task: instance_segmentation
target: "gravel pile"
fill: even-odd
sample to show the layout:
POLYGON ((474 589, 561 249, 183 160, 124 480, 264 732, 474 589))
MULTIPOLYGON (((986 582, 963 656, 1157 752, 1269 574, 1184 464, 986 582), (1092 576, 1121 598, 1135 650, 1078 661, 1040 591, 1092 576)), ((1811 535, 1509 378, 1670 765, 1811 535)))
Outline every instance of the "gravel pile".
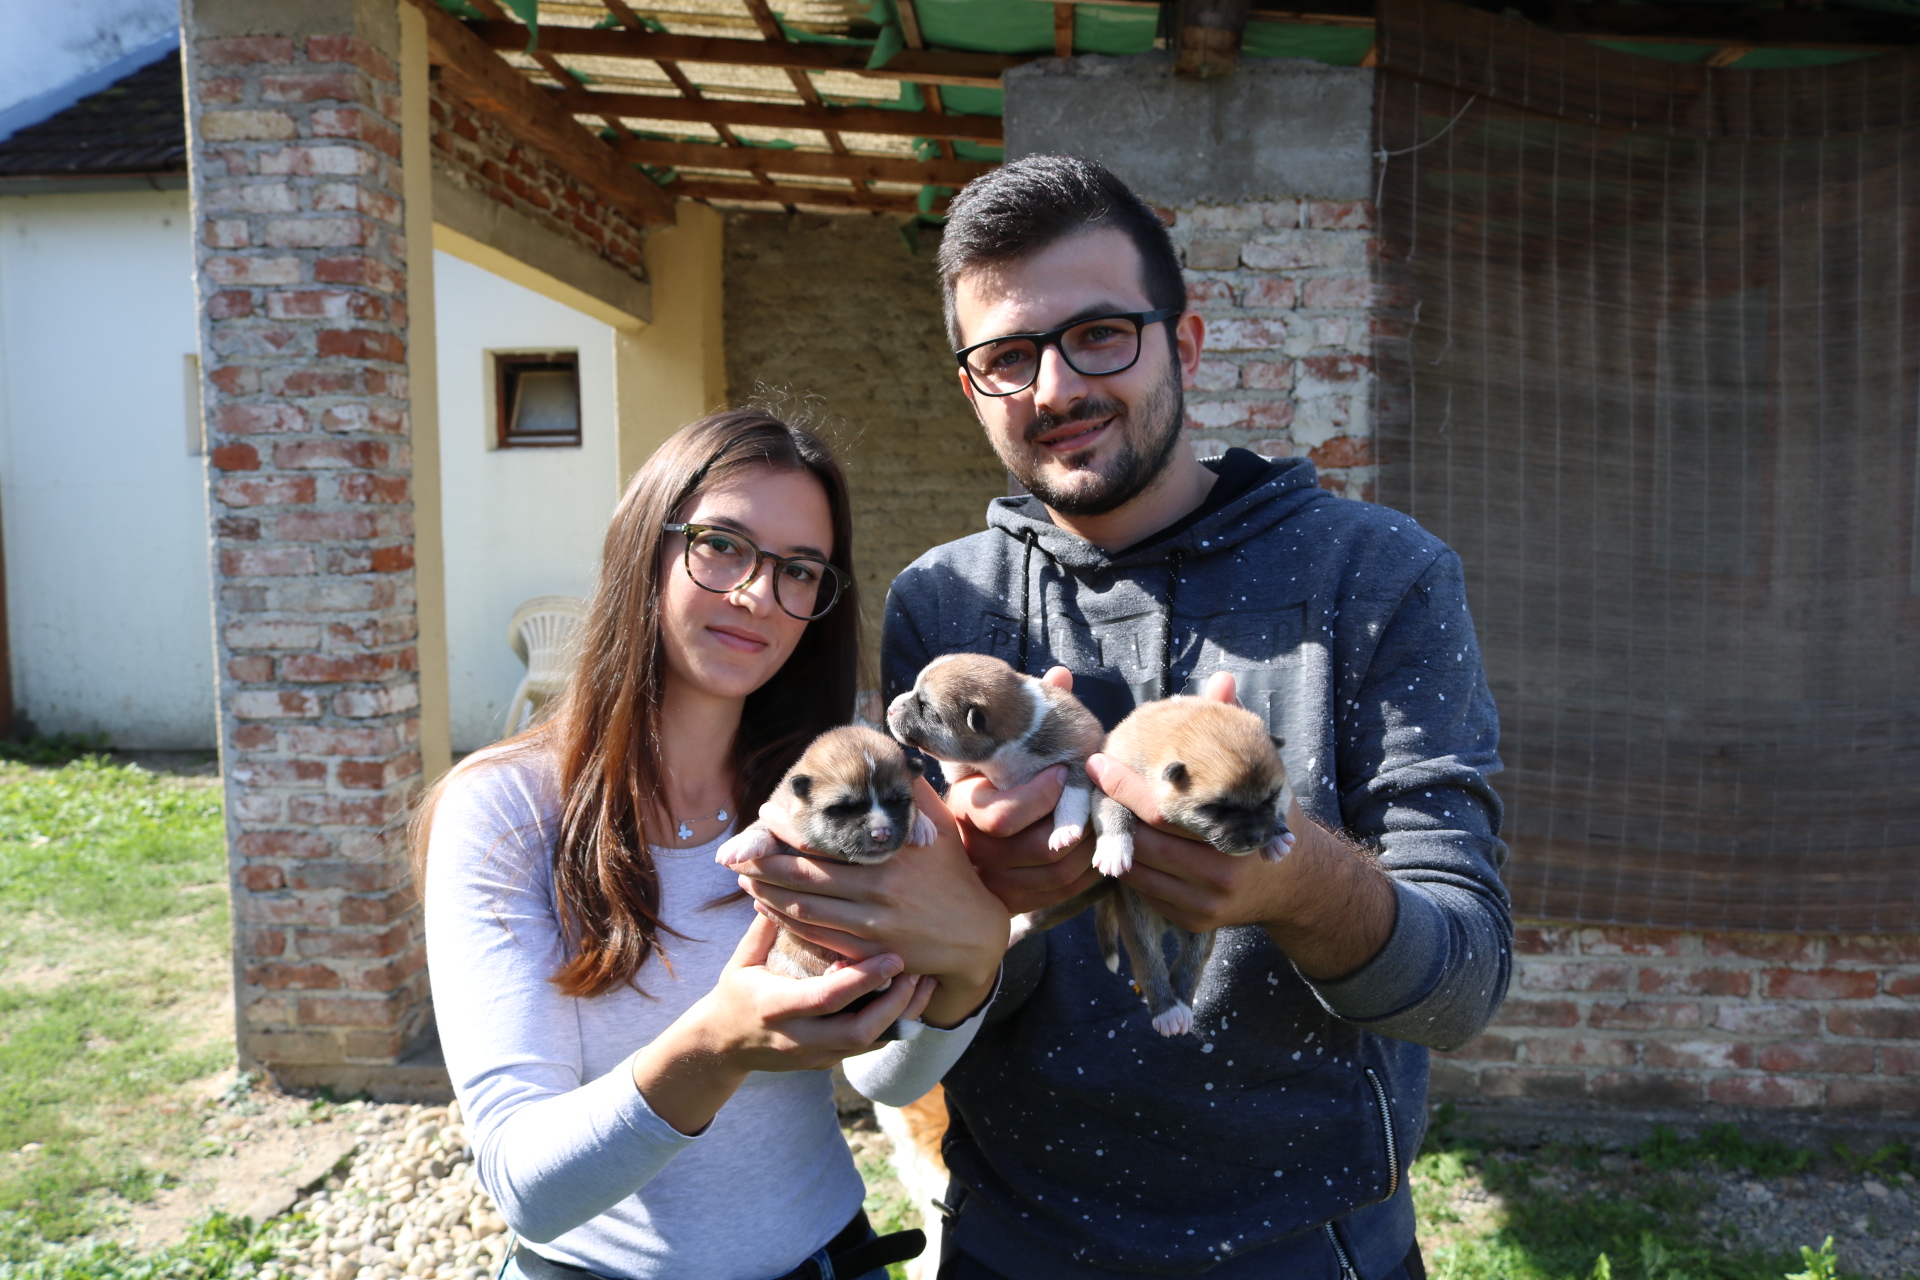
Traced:
POLYGON ((402 1276, 426 1280, 483 1280, 495 1273, 508 1245, 507 1226, 478 1182, 457 1103, 444 1107, 368 1105, 356 1129, 363 1139, 346 1172, 329 1178, 323 1188, 296 1203, 292 1213, 318 1229, 314 1236, 288 1239, 276 1260, 259 1270, 257 1280, 398 1280, 402 1276))
POLYGON ((1793 1250, 1832 1237, 1843 1270, 1880 1280, 1897 1280, 1920 1273, 1920 1184, 1905 1172, 1890 1177, 1840 1178, 1812 1174, 1771 1178, 1724 1175, 1713 1203, 1703 1210, 1703 1223, 1712 1231, 1729 1226, 1741 1242, 1765 1250, 1793 1250))

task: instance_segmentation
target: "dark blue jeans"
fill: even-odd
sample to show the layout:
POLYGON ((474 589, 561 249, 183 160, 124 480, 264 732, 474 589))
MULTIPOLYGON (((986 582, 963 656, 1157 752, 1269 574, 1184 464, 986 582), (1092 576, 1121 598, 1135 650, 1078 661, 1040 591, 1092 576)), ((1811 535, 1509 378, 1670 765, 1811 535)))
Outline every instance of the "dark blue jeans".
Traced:
MULTIPOLYGON (((939 1280, 1014 1280, 990 1269, 968 1255, 956 1252, 946 1260, 939 1272, 939 1280)), ((1404 1262, 1390 1274, 1376 1280, 1427 1280, 1423 1260, 1416 1243, 1404 1262)))

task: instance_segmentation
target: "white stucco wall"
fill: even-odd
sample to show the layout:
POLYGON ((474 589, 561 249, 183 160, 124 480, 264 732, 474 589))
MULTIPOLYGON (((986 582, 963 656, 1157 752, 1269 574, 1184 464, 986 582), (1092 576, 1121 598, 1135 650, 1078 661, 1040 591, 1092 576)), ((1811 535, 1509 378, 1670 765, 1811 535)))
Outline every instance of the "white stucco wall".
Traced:
POLYGON ((435 254, 444 533, 453 747, 457 753, 481 747, 501 736, 506 705, 525 669, 506 644, 506 626, 515 606, 531 596, 553 594, 584 595, 591 587, 607 520, 618 497, 613 376, 613 330, 600 322, 445 253, 435 254), (580 448, 492 450, 491 351, 576 350, 580 360, 583 442, 580 448))
POLYGON ((183 192, 0 197, 0 496, 16 707, 45 732, 105 732, 116 746, 171 749, 212 747, 215 737, 209 568, 203 459, 189 452, 182 357, 197 350, 187 196, 183 192))

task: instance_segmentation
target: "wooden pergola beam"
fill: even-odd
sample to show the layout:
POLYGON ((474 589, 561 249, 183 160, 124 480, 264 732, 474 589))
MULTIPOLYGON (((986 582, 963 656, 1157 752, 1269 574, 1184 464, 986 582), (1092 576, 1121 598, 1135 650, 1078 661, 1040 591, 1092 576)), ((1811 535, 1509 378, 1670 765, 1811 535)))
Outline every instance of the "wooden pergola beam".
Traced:
POLYGON ((557 91, 554 98, 571 113, 583 115, 615 114, 635 118, 791 129, 804 129, 965 139, 999 145, 1003 140, 1002 121, 994 116, 963 116, 878 109, 730 101, 704 97, 694 100, 653 95, 580 91, 557 91))
POLYGON ((672 224, 674 199, 576 120, 546 93, 497 56, 489 46, 431 0, 413 0, 426 18, 430 60, 441 69, 441 83, 451 92, 491 118, 514 135, 539 148, 578 181, 644 225, 672 224))
MULTIPOLYGON (((539 27, 539 48, 553 54, 766 67, 821 72, 845 72, 877 79, 998 88, 1002 71, 1032 60, 1026 56, 902 49, 881 69, 868 69, 869 51, 863 46, 792 44, 713 37, 684 36, 609 29, 544 26, 539 27)), ((461 24, 489 48, 522 51, 529 40, 526 26, 513 22, 476 22, 461 24)))
MULTIPOLYGON (((919 212, 917 197, 912 195, 838 189, 827 189, 782 185, 757 186, 749 183, 683 178, 670 184, 668 189, 678 196, 704 200, 763 201, 794 205, 907 214, 919 212)), ((940 212, 946 202, 940 201, 933 207, 940 212)))
POLYGON ((956 160, 917 161, 856 154, 837 155, 786 149, 745 147, 734 149, 708 144, 632 139, 611 144, 625 160, 651 165, 745 171, 749 165, 764 172, 869 181, 960 186, 995 166, 986 163, 956 160))

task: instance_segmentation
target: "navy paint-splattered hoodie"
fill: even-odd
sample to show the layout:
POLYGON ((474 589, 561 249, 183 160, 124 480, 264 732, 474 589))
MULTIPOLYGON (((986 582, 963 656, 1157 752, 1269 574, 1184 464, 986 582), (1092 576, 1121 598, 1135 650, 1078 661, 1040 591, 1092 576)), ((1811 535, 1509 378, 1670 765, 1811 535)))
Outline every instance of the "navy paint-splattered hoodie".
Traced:
POLYGON ((1303 1278, 1388 1275, 1414 1241, 1406 1172, 1423 1133, 1429 1049, 1461 1046, 1489 1021, 1507 988, 1511 939, 1498 802, 1485 777, 1497 769, 1497 717, 1482 671, 1458 557, 1404 514, 1325 493, 1304 458, 1268 462, 1233 453, 1208 465, 1241 475, 1245 490, 1160 537, 1111 555, 1054 525, 1034 498, 996 499, 985 531, 928 552, 892 584, 883 645, 885 697, 896 696, 930 658, 957 651, 992 653, 1036 675, 1057 662, 1075 672, 1075 691, 1110 729, 1136 702, 1196 689, 1217 669, 1235 674, 1243 703, 1267 718, 1308 816, 1374 844, 1397 889, 1397 923, 1383 951, 1358 972, 1336 982, 1308 982, 1257 926, 1222 930, 1198 992, 1195 1034, 1166 1039, 1153 1032, 1142 1000, 1103 964, 1087 914, 1010 952, 1000 995, 979 1038, 945 1080, 951 1114, 946 1160, 966 1194, 950 1238, 1004 1276, 1045 1280, 1123 1272, 1303 1278))

